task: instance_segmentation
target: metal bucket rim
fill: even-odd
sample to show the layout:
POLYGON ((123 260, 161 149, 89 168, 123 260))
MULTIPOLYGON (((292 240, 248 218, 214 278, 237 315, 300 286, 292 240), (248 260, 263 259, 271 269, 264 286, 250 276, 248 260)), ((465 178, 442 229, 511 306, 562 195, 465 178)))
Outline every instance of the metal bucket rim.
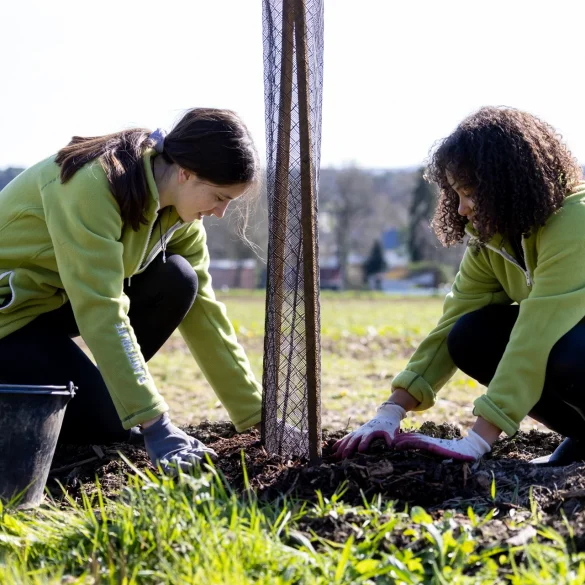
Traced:
POLYGON ((0 394, 12 394, 45 395, 56 395, 69 396, 73 397, 75 394, 75 388, 72 384, 68 386, 38 385, 0 384, 0 394))

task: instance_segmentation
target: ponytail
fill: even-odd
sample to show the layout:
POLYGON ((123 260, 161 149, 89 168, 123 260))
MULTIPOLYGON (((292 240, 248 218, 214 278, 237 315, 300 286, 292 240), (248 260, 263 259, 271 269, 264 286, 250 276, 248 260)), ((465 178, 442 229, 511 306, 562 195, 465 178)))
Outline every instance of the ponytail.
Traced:
POLYGON ((133 129, 98 137, 84 137, 74 136, 69 144, 58 152, 56 162, 61 168, 60 178, 62 183, 67 182, 81 167, 97 158, 100 158, 112 192, 119 206, 123 223, 128 224, 136 231, 147 222, 145 214, 149 195, 145 170, 142 159, 143 151, 154 144, 147 129, 133 129))

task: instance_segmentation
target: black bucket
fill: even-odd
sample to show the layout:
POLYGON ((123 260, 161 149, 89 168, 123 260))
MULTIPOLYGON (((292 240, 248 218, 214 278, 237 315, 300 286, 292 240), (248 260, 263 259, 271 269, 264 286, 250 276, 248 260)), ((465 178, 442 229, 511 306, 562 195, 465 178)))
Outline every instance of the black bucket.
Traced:
POLYGON ((67 386, 0 385, 0 499, 4 502, 15 502, 19 508, 32 508, 40 504, 61 428, 66 406, 76 392, 72 382, 67 386))

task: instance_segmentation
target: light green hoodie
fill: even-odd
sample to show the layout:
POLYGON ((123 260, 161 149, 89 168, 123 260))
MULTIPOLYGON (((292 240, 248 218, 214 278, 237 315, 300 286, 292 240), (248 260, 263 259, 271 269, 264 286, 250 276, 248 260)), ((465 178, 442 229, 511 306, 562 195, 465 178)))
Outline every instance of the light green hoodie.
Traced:
MULTIPOLYGON (((516 261, 511 246, 499 235, 478 253, 468 246, 451 291, 445 299, 443 314, 437 325, 419 346, 404 370, 393 379, 392 387, 405 389, 421 403, 416 410, 426 410, 434 404, 437 392, 457 370, 448 352, 446 341, 451 328, 462 315, 491 304, 519 303, 519 315, 504 354, 486 393, 474 401, 474 414, 483 417, 511 436, 517 431, 520 423, 538 401, 542 393, 549 354, 555 343, 585 317, 585 188, 582 184, 577 192, 567 197, 562 208, 530 236, 522 241, 527 271, 516 261)), ((481 353, 482 347, 470 347, 468 351, 481 353)))
MULTIPOLYGON (((151 158, 157 153, 150 149, 145 152, 144 163, 150 196, 146 216, 149 222, 136 232, 122 225, 119 207, 110 191, 106 175, 98 160, 84 166, 66 184, 61 184, 59 168, 51 157, 26 170, 0 192, 0 339, 24 326, 40 314, 56 309, 70 300, 81 335, 91 351, 109 390, 125 429, 168 411, 168 407, 156 387, 141 353, 128 317, 129 299, 123 292, 124 280, 143 271, 161 250, 160 233, 152 233, 159 208, 159 196, 151 169, 151 158)), ((184 224, 172 207, 168 231, 163 234, 168 253, 180 254, 190 262, 198 276, 199 289, 196 300, 179 329, 201 370, 228 412, 237 429, 243 430, 259 422, 261 415, 261 391, 226 313, 225 306, 215 299, 208 270, 209 260, 205 230, 201 221, 184 224)))

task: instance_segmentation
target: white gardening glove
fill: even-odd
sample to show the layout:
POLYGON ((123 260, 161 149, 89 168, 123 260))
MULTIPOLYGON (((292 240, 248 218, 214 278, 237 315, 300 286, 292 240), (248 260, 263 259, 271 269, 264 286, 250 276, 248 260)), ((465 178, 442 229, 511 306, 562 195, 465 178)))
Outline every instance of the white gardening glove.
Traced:
POLYGON ((333 449, 333 454, 339 458, 346 458, 356 451, 356 447, 359 453, 367 450, 372 440, 376 438, 383 438, 388 446, 392 446, 395 436, 399 429, 401 420, 407 415, 405 409, 398 405, 388 401, 382 404, 378 409, 375 417, 354 431, 350 433, 334 444, 333 449))
POLYGON ((434 438, 418 433, 404 433, 397 436, 394 441, 394 448, 397 450, 403 450, 418 449, 436 454, 446 458, 450 458, 462 461, 476 461, 491 450, 491 446, 478 434, 471 429, 466 437, 459 439, 440 439, 434 438))

